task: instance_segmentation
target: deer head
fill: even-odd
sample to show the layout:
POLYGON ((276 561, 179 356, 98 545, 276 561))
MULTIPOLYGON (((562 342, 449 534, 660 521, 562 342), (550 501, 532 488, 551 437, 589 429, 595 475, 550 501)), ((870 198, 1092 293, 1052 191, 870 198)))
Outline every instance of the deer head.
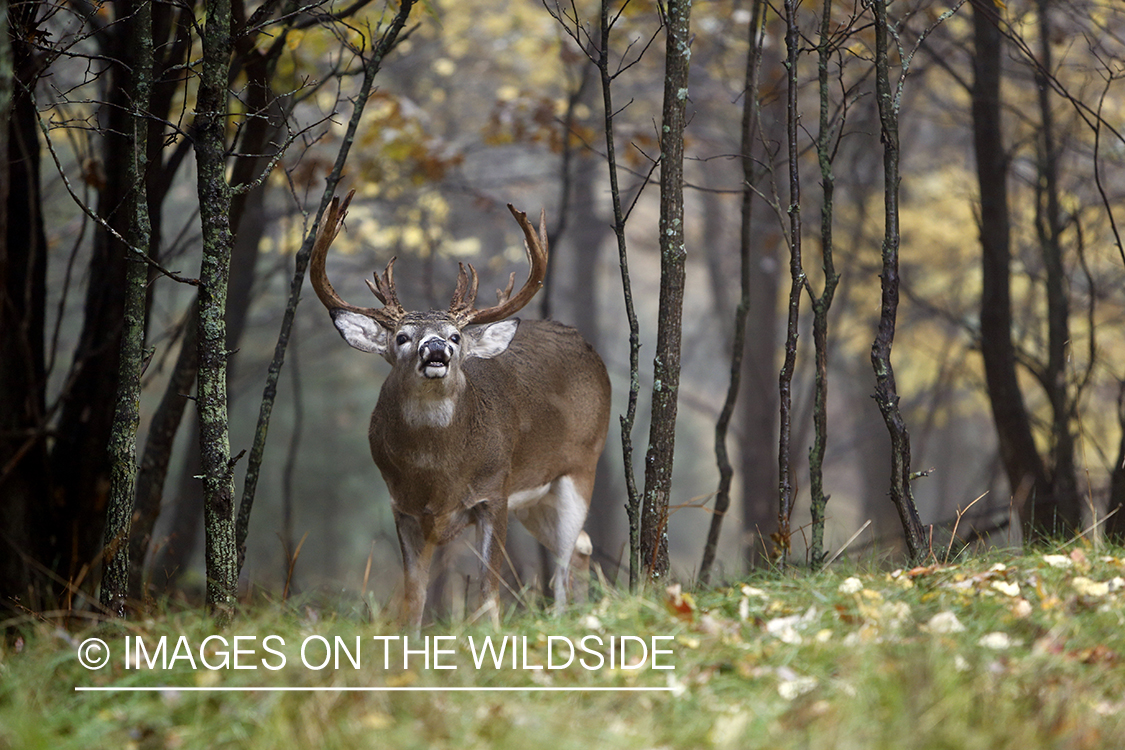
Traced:
POLYGON ((516 295, 512 296, 516 273, 511 274, 506 290, 497 290, 497 304, 483 309, 475 308, 479 277, 473 265, 459 264, 458 281, 447 312, 408 313, 398 300, 394 277, 395 257, 389 261, 381 277, 377 273, 366 283, 383 307, 368 308, 351 305, 340 298, 327 278, 325 263, 328 248, 337 235, 353 196, 352 190, 341 203, 334 198, 325 216, 315 242, 310 261, 310 280, 321 302, 328 308, 337 328, 347 343, 361 351, 378 353, 394 365, 401 357, 403 348, 412 344, 410 332, 425 331, 440 338, 449 347, 413 345, 409 348, 420 357, 419 373, 428 378, 443 378, 450 372, 454 348, 464 348, 470 356, 489 358, 503 351, 515 330, 514 321, 506 321, 532 299, 542 285, 547 270, 547 243, 544 211, 541 215, 538 236, 525 215, 508 205, 525 235, 530 268, 528 279, 516 295), (497 322, 507 323, 494 330, 492 324, 497 322))
POLYGON ((349 304, 336 293, 326 276, 326 252, 340 229, 354 191, 341 202, 334 198, 319 227, 310 262, 310 281, 342 337, 355 349, 382 355, 392 366, 372 416, 369 435, 372 454, 390 492, 404 563, 404 620, 415 629, 421 624, 431 553, 472 523, 478 527, 484 571, 482 579, 485 606, 497 617, 497 588, 509 508, 557 558, 554 585, 556 604, 565 605, 569 562, 587 513, 597 460, 604 444, 608 423, 610 386, 603 362, 574 329, 549 321, 522 321, 511 317, 530 301, 542 284, 548 263, 544 213, 537 233, 524 213, 508 206, 523 232, 530 269, 527 281, 514 295, 515 273, 492 307, 476 308, 478 277, 473 265, 460 265, 456 286, 447 310, 407 311, 399 302, 394 279, 394 259, 367 284, 382 306, 369 309, 349 304))

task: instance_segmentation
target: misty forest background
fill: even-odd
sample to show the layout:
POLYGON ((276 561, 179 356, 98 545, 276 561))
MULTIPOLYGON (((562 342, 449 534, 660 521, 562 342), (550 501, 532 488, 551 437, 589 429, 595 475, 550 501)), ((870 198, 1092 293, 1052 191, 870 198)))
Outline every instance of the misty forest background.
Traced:
MULTIPOLYGON (((461 260, 475 263, 485 290, 526 272, 521 235, 504 204, 547 216, 552 251, 547 284, 521 316, 548 316, 577 326, 608 363, 617 415, 629 411, 631 342, 620 261, 625 250, 640 347, 632 474, 644 473, 662 281, 660 154, 669 44, 683 3, 497 2, 114 2, 3 2, 4 226, 0 265, 0 601, 36 610, 93 606, 105 553, 129 544, 129 600, 167 593, 197 598, 205 587, 204 507, 249 515, 240 585, 276 592, 365 592, 386 603, 400 580, 398 547, 385 488, 367 450, 366 425, 388 365, 345 346, 311 292, 295 310, 282 368, 277 344, 317 218, 331 192, 358 191, 327 269, 342 297, 360 302, 366 276, 397 255, 398 290, 407 307, 445 307, 461 260), (135 456, 111 446, 123 361, 141 363, 135 456), (118 467, 139 465, 128 534, 105 534, 118 467), (229 401, 229 452, 218 458, 201 451, 199 410, 229 401), (214 305, 225 317, 225 342, 215 339, 214 305), (217 296, 226 241, 230 284, 217 296), (230 35, 211 21, 227 13, 230 35)), ((673 576, 727 578, 776 561, 819 563, 850 539, 846 554, 895 559, 1082 533, 1124 535, 1125 254, 1119 234, 1125 203, 1125 9, 1112 0, 826 2, 719 0, 691 5, 682 187, 686 259, 674 473, 658 535, 667 534, 673 576), (877 379, 871 349, 887 320, 887 253, 897 251, 892 380, 877 379), (729 492, 721 492, 715 429, 728 403, 729 492), (716 503, 730 495, 712 562, 702 562, 716 503), (728 399, 735 334, 744 347, 736 402, 728 399), (823 543, 810 523, 814 498, 824 510, 823 543), (896 404, 910 443, 887 426, 896 404), (911 504, 925 532, 912 540, 911 504)), ((620 426, 613 420, 587 526, 604 576, 622 586, 630 579, 630 519, 620 426)), ((435 581, 441 607, 462 610, 472 553, 454 545, 461 567, 435 581)), ((521 528, 510 543, 517 587, 541 579, 541 555, 521 528)))

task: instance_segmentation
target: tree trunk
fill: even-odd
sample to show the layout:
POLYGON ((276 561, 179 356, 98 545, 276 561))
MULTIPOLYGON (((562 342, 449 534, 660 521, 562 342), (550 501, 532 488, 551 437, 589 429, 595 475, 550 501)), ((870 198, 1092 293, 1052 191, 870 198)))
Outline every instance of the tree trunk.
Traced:
POLYGON ((823 271, 825 279, 822 294, 812 299, 815 358, 814 441, 809 453, 811 508, 811 535, 809 559, 812 566, 818 566, 825 560, 824 535, 826 506, 829 498, 824 492, 823 479, 823 467, 827 444, 828 354, 828 315, 839 279, 834 263, 833 252, 833 219, 835 178, 833 172, 834 134, 842 128, 842 123, 832 127, 829 118, 829 65, 834 49, 831 39, 831 1, 825 0, 821 16, 818 51, 819 127, 816 145, 822 186, 821 229, 820 233, 823 271))
POLYGON ((791 463, 792 405, 791 388, 796 359, 800 302, 805 278, 801 257, 800 182, 800 149, 798 139, 800 113, 798 95, 799 91, 797 73, 801 43, 797 21, 798 0, 785 0, 787 63, 786 139, 788 156, 788 197, 790 280, 783 364, 779 376, 779 418, 778 463, 779 497, 776 534, 771 535, 774 541, 773 556, 783 565, 787 557, 791 540, 790 522, 796 489, 791 463))
POLYGON ((33 87, 38 73, 32 52, 22 40, 31 38, 26 11, 0 3, 0 145, 0 152, 8 156, 0 168, 0 327, 0 452, 0 612, 17 598, 25 607, 39 607, 41 586, 52 587, 27 560, 51 561, 42 555, 51 531, 43 510, 49 496, 49 474, 45 431, 46 387, 44 343, 47 247, 39 200, 39 144, 35 104, 25 87, 33 87), (9 37, 8 22, 14 33, 9 37))
POLYGON ((1044 383, 1052 413, 1051 424, 1052 441, 1050 453, 1051 492, 1045 496, 1037 494, 1024 507, 1023 522, 1025 539, 1052 538, 1067 538, 1081 531, 1083 502, 1079 491, 1075 459, 1075 437, 1072 427, 1072 411, 1067 369, 1070 340, 1068 291, 1062 244, 1063 219, 1060 202, 1058 145, 1055 138, 1050 85, 1046 76, 1053 68, 1051 50, 1052 31, 1048 0, 1037 0, 1040 29, 1040 60, 1035 69, 1040 114, 1039 177, 1037 183, 1036 228, 1043 256, 1047 303, 1048 341, 1048 357, 1044 383))
POLYGON ((229 222, 231 197, 225 174, 225 134, 227 86, 231 49, 231 9, 229 0, 208 0, 202 37, 203 59, 197 106, 195 149, 199 175, 198 188, 203 239, 203 257, 200 274, 198 406, 203 477, 208 603, 220 623, 228 622, 233 614, 237 580, 237 559, 234 531, 233 499, 234 495, 233 465, 230 459, 228 424, 226 306, 232 239, 229 222))
POLYGON ((661 254, 661 279, 650 435, 646 463, 640 534, 641 563, 649 581, 655 582, 667 576, 669 566, 667 524, 673 467, 679 379, 686 250, 683 220, 683 137, 688 89, 690 0, 669 0, 666 6, 666 60, 661 145, 661 203, 659 227, 661 254))
MULTIPOLYGON (((49 540, 46 558, 62 584, 96 583, 87 573, 100 560, 110 481, 110 464, 107 450, 114 416, 125 304, 126 247, 99 224, 95 230, 81 334, 74 355, 74 370, 56 428, 56 439, 51 456, 52 474, 56 483, 48 510, 44 515, 49 540)), ((130 218, 125 205, 136 188, 128 166, 133 156, 129 137, 132 126, 131 108, 126 90, 128 72, 133 63, 126 34, 101 36, 105 58, 116 61, 109 67, 107 92, 99 116, 102 143, 100 155, 105 174, 105 185, 99 191, 97 213, 120 237, 128 237, 130 218)), ((115 3, 115 18, 128 18, 136 9, 138 0, 115 3)))
POLYGON ((123 329, 114 420, 108 447, 111 459, 111 479, 109 504, 107 509, 100 603, 114 616, 125 617, 129 569, 129 537, 135 501, 137 472, 136 441, 140 417, 141 378, 144 365, 148 268, 139 254, 147 254, 150 235, 147 192, 148 116, 153 60, 151 3, 141 2, 125 27, 132 63, 127 89, 131 103, 128 135, 131 151, 126 169, 134 188, 128 198, 129 232, 125 235, 135 252, 127 251, 123 329))
POLYGON ((998 26, 997 8, 988 0, 976 0, 972 3, 974 36, 974 79, 972 91, 973 132, 981 206, 980 235, 982 254, 982 292, 980 309, 981 347, 987 388, 999 444, 1000 456, 1007 475, 1013 502, 1023 517, 1025 508, 1050 495, 1046 474, 1037 449, 1016 372, 1016 356, 1011 337, 1012 323, 1010 253, 1011 222, 1007 196, 1008 159, 1002 136, 1002 33, 998 26))
POLYGON ((626 487, 626 510, 629 527, 629 589, 635 591, 639 583, 641 567, 640 550, 641 500, 637 490, 633 462, 632 436, 639 392, 639 323, 633 303, 625 230, 625 219, 617 169, 614 121, 615 112, 612 96, 612 82, 615 74, 611 73, 609 49, 611 29, 610 0, 602 0, 600 8, 598 46, 596 62, 599 72, 603 105, 603 116, 610 195, 613 209, 613 230, 616 238, 624 304, 629 328, 630 381, 626 412, 620 419, 623 473, 626 487))
POLYGON ((887 14, 888 0, 873 0, 876 46, 876 88, 884 153, 884 235, 882 247, 881 310, 877 334, 871 350, 871 359, 876 377, 876 400, 891 438, 891 464, 890 497, 899 514, 905 535, 910 559, 920 561, 926 550, 924 533, 914 502, 911 485, 911 456, 909 434, 899 408, 899 398, 891 358, 899 297, 899 169, 898 96, 890 77, 888 57, 890 36, 887 14))
MULTIPOLYGON (((699 572, 700 582, 709 583, 724 518, 729 509, 733 469, 727 446, 727 434, 735 409, 745 367, 744 356, 747 345, 747 326, 752 300, 752 249, 754 245, 751 225, 754 194, 750 187, 757 183, 752 155, 757 134, 758 74, 760 67, 761 39, 760 31, 763 2, 754 0, 748 31, 749 48, 745 73, 740 138, 741 170, 745 186, 741 198, 741 214, 739 248, 740 297, 734 318, 730 375, 728 390, 715 427, 715 451, 720 477, 715 504, 699 572)), ((716 273, 713 279, 716 289, 723 288, 716 273)), ((725 304, 718 311, 725 310, 725 304)))
MULTIPOLYGON (((133 524, 130 535, 129 597, 135 602, 142 602, 148 593, 143 587, 144 573, 153 531, 160 509, 163 491, 174 444, 197 372, 197 304, 194 300, 185 315, 180 334, 181 349, 160 402, 149 423, 147 436, 138 467, 133 524)), ((186 139, 165 159, 165 132, 159 118, 166 117, 180 89, 180 77, 175 74, 190 52, 192 35, 187 23, 188 12, 184 9, 176 10, 158 3, 153 9, 153 30, 154 48, 161 51, 161 57, 154 64, 150 109, 153 114, 148 131, 148 171, 147 175, 148 215, 150 223, 149 252, 154 261, 160 258, 163 232, 162 209, 175 176, 190 146, 186 139)), ((157 283, 149 284, 149 306, 157 283)))

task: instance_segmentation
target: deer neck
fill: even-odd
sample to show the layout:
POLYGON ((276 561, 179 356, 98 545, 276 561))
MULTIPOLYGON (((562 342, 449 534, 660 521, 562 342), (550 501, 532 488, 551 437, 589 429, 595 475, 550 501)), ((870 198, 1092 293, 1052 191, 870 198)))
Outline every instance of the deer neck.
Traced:
POLYGON ((417 429, 439 429, 449 427, 465 407, 461 396, 465 392, 467 385, 464 373, 456 369, 446 377, 438 379, 426 379, 414 377, 404 378, 402 397, 399 406, 401 419, 406 427, 417 429))

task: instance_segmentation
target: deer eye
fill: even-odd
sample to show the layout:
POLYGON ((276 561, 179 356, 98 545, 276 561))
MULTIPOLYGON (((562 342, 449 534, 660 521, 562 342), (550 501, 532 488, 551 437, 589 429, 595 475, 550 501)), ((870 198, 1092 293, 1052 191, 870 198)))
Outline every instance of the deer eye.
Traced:
POLYGON ((404 345, 410 341, 409 336, 404 333, 400 333, 396 338, 396 343, 400 346, 404 345))
POLYGON ((459 344, 461 341, 461 337, 457 332, 451 335, 449 340, 454 344, 459 344))

